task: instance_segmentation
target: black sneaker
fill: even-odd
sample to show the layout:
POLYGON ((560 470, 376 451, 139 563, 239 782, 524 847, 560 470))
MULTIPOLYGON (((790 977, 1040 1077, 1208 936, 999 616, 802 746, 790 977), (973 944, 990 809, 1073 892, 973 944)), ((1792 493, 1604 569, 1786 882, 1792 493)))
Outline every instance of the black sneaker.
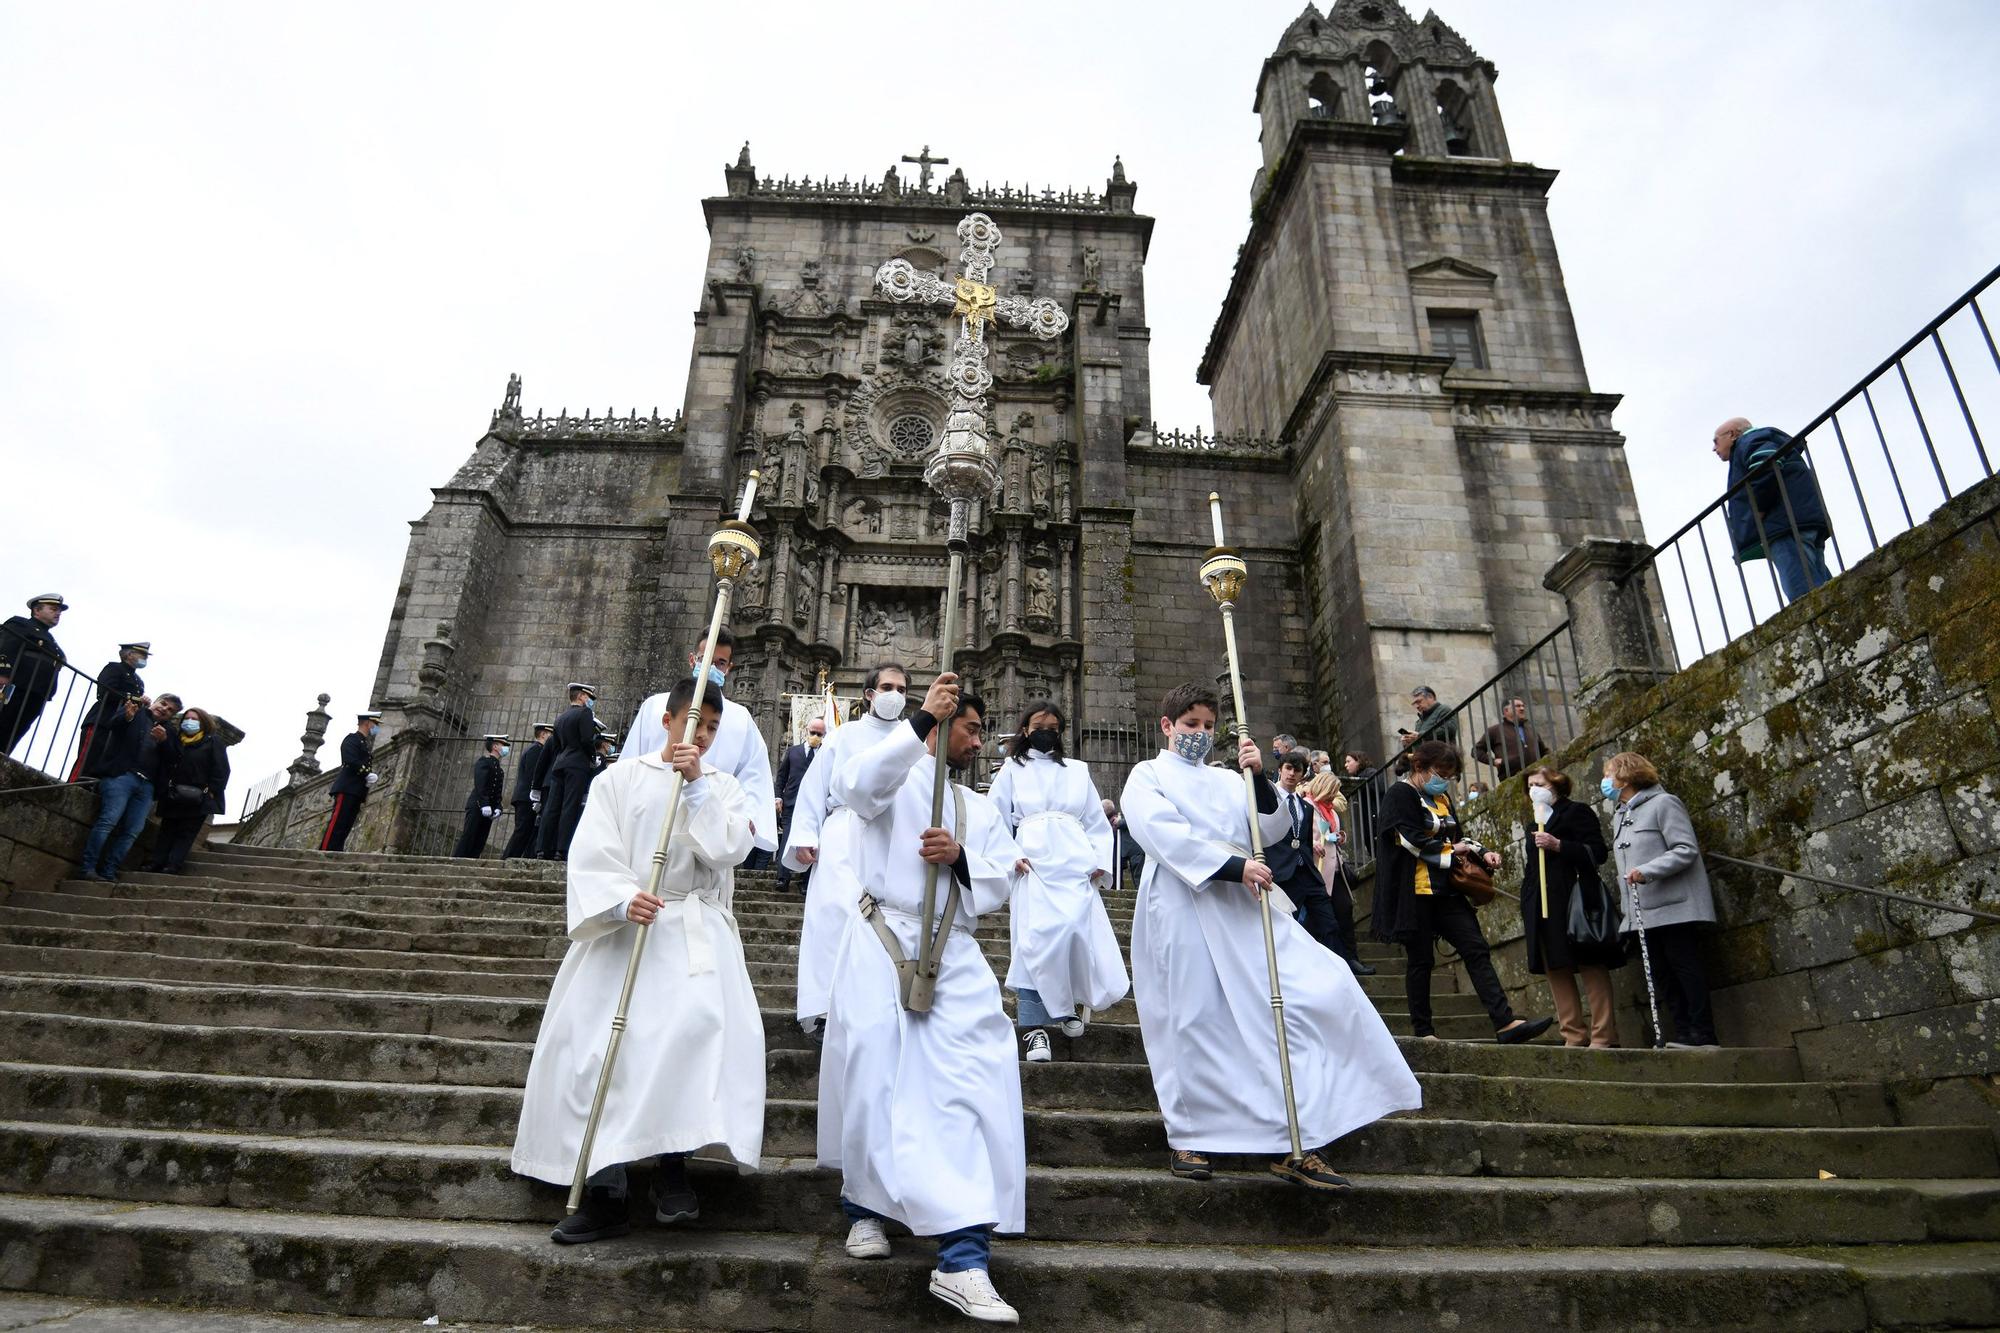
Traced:
POLYGON ((662 1224, 671 1224, 697 1221, 700 1215, 697 1197, 691 1187, 675 1190, 655 1190, 652 1199, 655 1211, 656 1221, 662 1224))
POLYGON ((1351 1188, 1350 1182, 1329 1167, 1317 1151, 1307 1153, 1296 1161, 1283 1157, 1272 1159, 1269 1168, 1271 1173, 1281 1178, 1310 1189, 1325 1191, 1339 1191, 1351 1188))
POLYGON ((1369 964, 1357 961, 1351 964, 1351 969, 1354 975, 1361 977, 1377 975, 1378 971, 1375 967, 1369 964))
POLYGON ((1189 1150, 1171 1150, 1170 1155, 1170 1167, 1173 1174, 1181 1178, 1199 1181, 1212 1179, 1212 1170, 1209 1158, 1203 1154, 1189 1150))
POLYGON ((631 1231, 629 1198, 613 1196, 609 1190, 587 1189, 581 1205, 576 1212, 568 1216, 553 1229, 550 1239, 559 1244, 579 1244, 627 1235, 631 1231))
POLYGON ((1536 1019, 1528 1020, 1496 1033, 1496 1041, 1502 1044, 1519 1044, 1531 1041, 1546 1032, 1554 1023, 1553 1018, 1544 1017, 1536 1019))

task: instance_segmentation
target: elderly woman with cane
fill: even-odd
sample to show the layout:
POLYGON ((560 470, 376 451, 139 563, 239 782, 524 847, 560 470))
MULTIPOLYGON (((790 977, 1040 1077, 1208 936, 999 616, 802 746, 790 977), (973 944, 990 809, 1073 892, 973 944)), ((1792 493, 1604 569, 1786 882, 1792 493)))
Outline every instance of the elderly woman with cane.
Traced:
POLYGON ((1699 942, 1700 928, 1716 920, 1713 896, 1691 820, 1684 804, 1661 787, 1659 772, 1645 756, 1623 751, 1607 759, 1600 791, 1617 806, 1612 841, 1628 927, 1639 936, 1649 986, 1662 994, 1673 1017, 1676 1040, 1664 1043, 1670 1050, 1718 1047, 1699 942))

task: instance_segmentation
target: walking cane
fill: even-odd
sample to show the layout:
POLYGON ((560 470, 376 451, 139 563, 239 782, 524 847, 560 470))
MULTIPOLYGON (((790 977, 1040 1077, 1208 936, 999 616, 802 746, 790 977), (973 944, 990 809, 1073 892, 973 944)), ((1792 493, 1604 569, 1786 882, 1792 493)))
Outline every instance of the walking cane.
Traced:
MULTIPOLYGON (((681 744, 692 744, 699 722, 717 639, 727 617, 734 581, 753 565, 762 552, 756 533, 748 522, 760 474, 754 469, 749 474, 736 519, 723 522, 709 539, 708 553, 719 587, 706 636, 703 656, 694 678, 696 687, 680 739, 681 744)), ((626 1026, 632 995, 650 928, 650 922, 635 927, 622 985, 566 1208, 572 1215, 580 1207, 589 1173, 589 1162, 626 1026)), ((683 788, 683 779, 678 770, 671 770, 664 819, 652 861, 646 892, 658 897, 683 788)))
MULTIPOLYGON (((1233 624, 1233 604, 1247 579, 1247 565, 1240 555, 1225 544, 1219 495, 1212 491, 1209 497, 1215 546, 1208 552, 1200 571, 1200 579, 1217 603, 1222 618, 1238 740, 1248 738, 1238 653, 1233 624)), ((1304 1158, 1289 1051, 1269 895, 1266 891, 1258 892, 1272 1009, 1291 1147, 1288 1161, 1296 1163, 1304 1158)), ((1256 802, 1255 778, 1247 768, 1243 772, 1251 850, 1256 861, 1264 863, 1265 857, 1256 802)))
POLYGON ((1652 1049, 1662 1049, 1665 1043, 1660 1024, 1654 978, 1650 963, 1650 956, 1639 901, 1638 886, 1634 885, 1632 896, 1633 920, 1639 939, 1642 957, 1642 970, 1646 984, 1652 1028, 1652 1049))

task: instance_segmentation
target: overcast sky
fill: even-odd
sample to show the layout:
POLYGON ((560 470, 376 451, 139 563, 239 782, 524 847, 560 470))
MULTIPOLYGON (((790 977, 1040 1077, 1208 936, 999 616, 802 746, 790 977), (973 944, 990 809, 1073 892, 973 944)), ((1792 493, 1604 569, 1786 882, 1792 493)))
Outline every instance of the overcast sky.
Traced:
MULTIPOLYGON (((1157 225, 1147 272, 1156 416, 1166 425, 1210 424, 1194 369, 1245 232, 1258 126, 1250 110, 1257 74, 1298 3, 982 4, 961 24, 952 5, 53 4, 0 2, 0 448, 7 505, 0 606, 55 590, 73 603, 59 637, 91 672, 128 636, 155 642, 149 679, 246 727, 232 798, 291 759, 314 694, 332 692, 336 735, 367 702, 408 531, 478 438, 510 372, 523 374, 527 408, 670 409, 680 403, 706 239, 698 204, 746 137, 764 173, 871 176, 927 143, 979 180, 1099 188, 1119 153, 1157 225)), ((1500 69, 1498 91, 1515 155, 1562 171, 1549 204, 1594 388, 1615 393, 1649 532, 1664 536, 1714 495, 1720 480, 1706 440, 1722 416, 1801 424, 2000 257, 2000 174, 1994 169, 2000 6, 1987 0, 1619 3, 1602 0, 1449 0, 1441 14, 1500 69)))

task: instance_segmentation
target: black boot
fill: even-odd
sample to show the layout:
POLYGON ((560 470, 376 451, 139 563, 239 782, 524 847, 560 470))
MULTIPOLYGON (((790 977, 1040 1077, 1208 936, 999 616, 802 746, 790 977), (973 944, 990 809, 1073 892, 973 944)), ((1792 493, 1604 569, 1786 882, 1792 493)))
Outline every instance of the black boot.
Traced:
POLYGON ((579 1244, 626 1235, 631 1230, 629 1197, 616 1195, 607 1189, 587 1188, 581 1206, 553 1229, 551 1239, 559 1244, 579 1244))
POLYGON ((664 1225, 699 1220, 699 1202, 689 1182, 684 1156, 662 1157, 659 1174, 655 1181, 652 1194, 656 1220, 664 1225))

